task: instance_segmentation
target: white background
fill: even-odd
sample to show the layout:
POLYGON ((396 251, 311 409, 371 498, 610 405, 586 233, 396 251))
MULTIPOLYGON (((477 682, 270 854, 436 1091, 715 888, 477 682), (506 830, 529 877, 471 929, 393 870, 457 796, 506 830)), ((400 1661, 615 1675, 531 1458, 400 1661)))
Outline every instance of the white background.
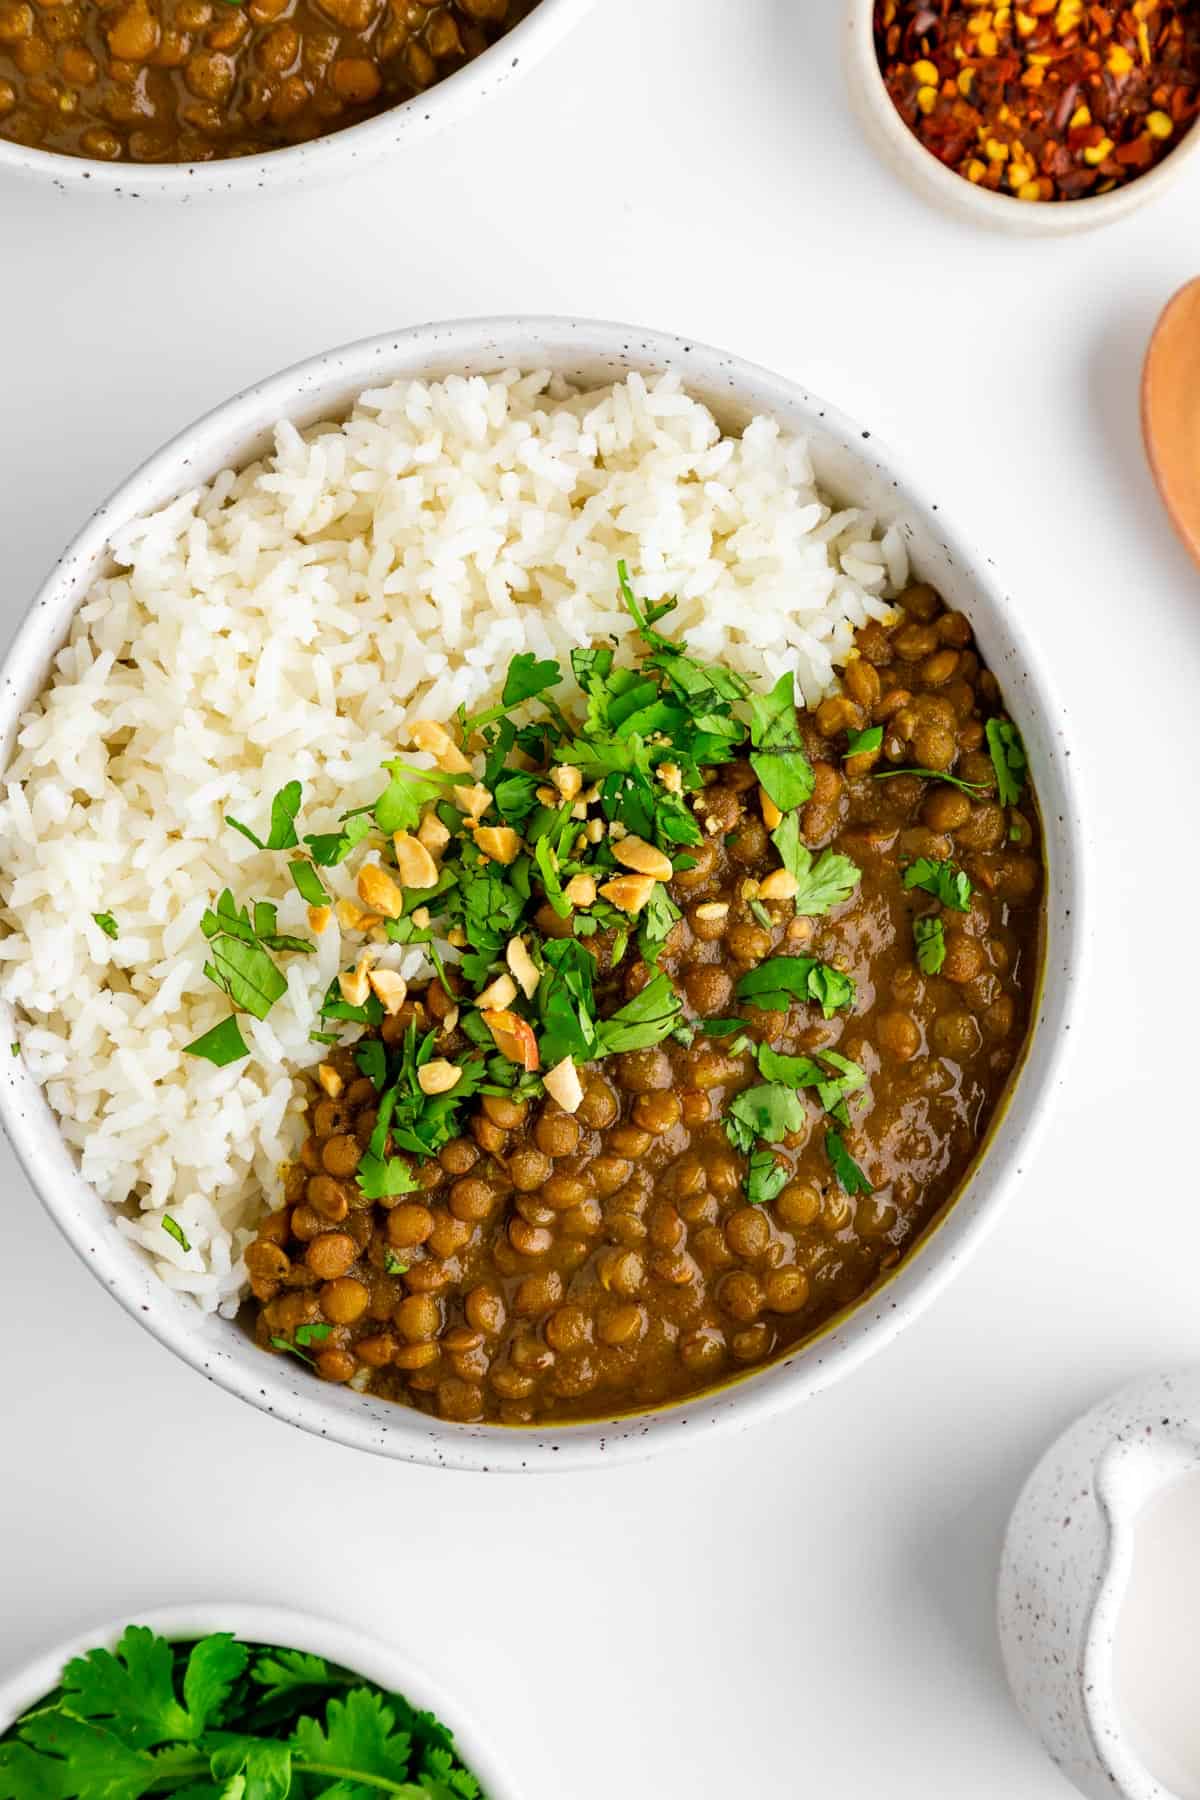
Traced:
POLYGON ((548 60, 465 124, 339 185, 223 203, 93 203, 0 184, 0 624, 10 632, 53 557, 110 487, 184 422, 266 372, 340 341, 426 319, 499 311, 570 312, 662 326, 728 347, 794 376, 912 453, 928 490, 997 565, 1070 704, 1098 849, 1095 974, 1078 1052, 1050 1140, 985 1249, 930 1312, 862 1372, 779 1423, 642 1468, 533 1480, 457 1476, 388 1464, 304 1438, 207 1385, 127 1320, 57 1239, 6 1148, 0 1154, 0 1670, 90 1620, 171 1600, 225 1594, 331 1610, 399 1639, 457 1686, 523 1774, 527 1800, 720 1800, 735 1795, 1062 1800, 1069 1790, 1021 1725, 1002 1682, 991 1595, 1002 1526, 1026 1469, 1073 1414, 1125 1378, 1195 1358, 1200 1217, 1195 1178, 1196 760, 1200 582, 1169 534, 1143 464, 1136 417, 1139 364, 1157 309, 1195 269, 1197 177, 1127 224, 1061 245, 991 237, 932 213, 879 167, 849 118, 838 65, 840 0, 600 0, 592 17, 548 60))

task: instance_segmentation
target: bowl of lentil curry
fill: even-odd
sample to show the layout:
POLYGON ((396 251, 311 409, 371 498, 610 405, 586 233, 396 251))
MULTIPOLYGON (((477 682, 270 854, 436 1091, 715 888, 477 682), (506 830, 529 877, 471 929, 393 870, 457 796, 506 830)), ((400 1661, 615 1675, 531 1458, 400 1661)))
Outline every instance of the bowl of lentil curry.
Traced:
POLYGON ((61 6, 34 0, 0 0, 0 167, 67 189, 85 184, 136 197, 243 190, 332 172, 448 123, 520 74, 581 17, 591 0, 69 0, 61 6))
POLYGON ((990 227, 1053 236, 1112 223, 1150 200, 1183 173, 1200 146, 1193 128, 1200 105, 1200 19, 1187 0, 1132 0, 1098 6, 1079 0, 1033 0, 1013 6, 974 0, 850 0, 845 44, 848 88, 867 133, 886 162, 924 196, 990 227))
POLYGON ((448 1466, 529 1469, 618 1460, 771 1414, 843 1374, 925 1304, 992 1220, 1054 1098, 1080 971, 1082 847, 1062 716, 1007 601, 869 435, 785 381, 720 353, 663 336, 570 321, 495 321, 422 329, 318 357, 217 410, 133 477, 63 560, 10 659, 2 722, 11 734, 119 524, 257 449, 275 421, 336 417, 369 380, 547 366, 581 384, 674 371, 732 433, 763 413, 805 436, 822 486, 897 522, 919 578, 860 632, 840 693, 798 708, 789 681, 758 684, 696 654, 671 628, 672 606, 643 600, 637 570, 612 571, 636 653, 615 660, 611 643, 582 644, 570 660, 581 696, 570 701, 552 658, 515 657, 499 704, 482 717, 424 721, 417 743, 432 761, 420 776, 399 766, 369 814, 384 838, 343 918, 362 946, 330 989, 328 1048, 306 1087, 308 1135, 245 1259, 252 1290, 240 1321, 205 1318, 164 1285, 106 1215, 18 1062, 0 1084, 0 1111, 36 1187, 70 1241, 138 1319, 210 1378, 295 1424, 375 1452, 448 1466), (458 960, 411 984, 377 968, 372 943, 440 937, 458 960), (629 789, 615 744, 634 713, 643 765, 629 789))

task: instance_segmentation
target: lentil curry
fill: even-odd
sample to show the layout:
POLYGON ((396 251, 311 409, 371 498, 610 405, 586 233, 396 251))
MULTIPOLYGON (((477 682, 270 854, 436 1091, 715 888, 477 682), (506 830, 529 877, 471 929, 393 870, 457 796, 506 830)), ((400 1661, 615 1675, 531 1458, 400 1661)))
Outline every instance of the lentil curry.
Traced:
MULTIPOLYGON (((363 866, 339 922, 364 934, 363 952, 327 995, 330 1052, 308 1094, 309 1136, 246 1256, 257 1341, 312 1364, 318 1375, 452 1419, 524 1425, 648 1409, 705 1389, 794 1348, 893 1270, 960 1187, 1021 1055, 1038 978, 1043 870, 1040 831, 1020 741, 963 617, 923 584, 908 588, 891 623, 863 627, 840 694, 800 711, 790 675, 758 695, 728 669, 701 665, 655 626, 670 604, 643 609, 620 571, 641 657, 622 668, 607 645, 572 654, 585 712, 563 710, 558 664, 515 657, 500 706, 477 718, 412 728, 433 769, 396 762, 371 818, 348 819, 344 837, 390 834, 389 853, 363 866), (438 975, 412 986, 377 961, 379 940, 427 944, 438 975), (335 1042, 347 1020, 366 1027, 354 1045, 335 1042)), ((314 932, 330 919, 317 868, 299 859, 314 932)), ((337 861, 343 843, 310 837, 314 858, 337 861)), ((238 1047, 203 1040, 194 1051, 229 1061, 238 1047)))
POLYGON ((140 163, 197 162, 262 152, 301 142, 353 125, 412 97, 468 63, 532 10, 537 0, 0 0, 0 139, 74 156, 140 163))

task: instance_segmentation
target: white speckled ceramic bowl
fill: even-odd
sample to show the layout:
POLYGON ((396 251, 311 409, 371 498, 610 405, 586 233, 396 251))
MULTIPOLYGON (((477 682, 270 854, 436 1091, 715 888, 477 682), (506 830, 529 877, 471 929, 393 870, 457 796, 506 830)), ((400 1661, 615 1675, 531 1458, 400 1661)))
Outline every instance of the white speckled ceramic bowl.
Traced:
POLYGON ((398 1648, 350 1626, 291 1609, 217 1601, 176 1605, 143 1611, 96 1625, 47 1651, 0 1681, 0 1735, 58 1684, 67 1661, 95 1647, 114 1647, 128 1622, 145 1625, 172 1641, 188 1641, 214 1632, 232 1632, 243 1641, 305 1651, 338 1664, 432 1712, 451 1730, 463 1761, 478 1777, 486 1800, 517 1800, 521 1790, 460 1702, 398 1648))
POLYGON ((765 411, 808 439, 819 479, 830 493, 903 525, 915 569, 969 616, 1026 744, 1046 826, 1049 879, 1045 975, 1030 1050, 985 1154, 952 1208, 889 1282, 826 1332, 779 1361, 713 1393, 653 1414, 545 1431, 455 1424, 317 1381, 287 1358, 264 1356, 235 1324, 202 1315, 158 1280, 80 1174, 41 1092, 18 1059, 0 1058, 0 1117, 44 1205, 78 1253, 135 1318, 201 1373, 263 1409, 319 1435, 389 1456, 455 1468, 523 1471, 626 1461, 682 1444, 714 1429, 764 1420, 824 1387, 881 1347, 940 1290, 996 1217, 1004 1196, 1027 1171, 1039 1133, 1053 1113, 1082 975, 1084 847, 1068 730, 1058 698, 1021 621, 986 561, 970 552, 897 454, 881 448, 869 430, 774 374, 702 345, 622 325, 561 319, 508 318, 427 326, 342 347, 269 378, 188 428, 133 475, 82 530, 37 596, 0 675, 0 763, 8 763, 19 715, 40 690, 78 602, 105 559, 110 532, 229 465, 239 466, 266 450, 278 419, 307 424, 344 411, 363 388, 393 378, 548 367, 584 383, 601 384, 630 371, 674 371, 734 430, 765 411))
POLYGON ((30 148, 0 139, 0 178, 11 175, 39 182, 47 189, 64 195, 102 192, 131 200, 164 199, 183 201, 210 194, 247 194, 302 182, 319 182, 350 171, 356 163, 373 160, 451 124, 518 77, 551 49, 591 7, 594 0, 541 0, 533 12, 475 60, 417 96, 358 124, 304 143, 256 155, 198 163, 137 164, 104 162, 30 148))
POLYGON ((1125 217, 1156 199, 1192 166, 1200 152, 1200 129, 1192 129, 1171 154, 1150 172, 1107 194, 1069 202, 1031 203, 978 187, 945 166, 921 144, 904 123, 888 93, 879 66, 873 36, 874 0, 846 0, 843 65, 852 104, 869 142, 888 168, 928 201, 953 214, 987 228, 1039 237, 1057 237, 1092 230, 1125 217))
POLYGON ((1135 1525, 1141 1510, 1167 1485, 1200 1471, 1200 1370, 1138 1380, 1088 1412, 1051 1446, 1021 1492, 1006 1535, 998 1591, 998 1625, 1008 1678, 1024 1716, 1062 1772, 1091 1800, 1174 1800, 1172 1794, 1146 1768, 1123 1725, 1114 1690, 1114 1638, 1132 1567, 1135 1525))

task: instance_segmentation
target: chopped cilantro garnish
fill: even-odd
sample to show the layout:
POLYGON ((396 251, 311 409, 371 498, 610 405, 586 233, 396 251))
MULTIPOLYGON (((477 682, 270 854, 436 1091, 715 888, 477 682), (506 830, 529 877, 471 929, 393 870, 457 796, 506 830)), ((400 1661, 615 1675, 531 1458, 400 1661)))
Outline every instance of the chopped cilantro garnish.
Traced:
POLYGON ((920 889, 933 895, 947 908, 967 913, 970 908, 972 885, 966 873, 950 861, 919 857, 904 871, 903 884, 906 889, 920 889))
POLYGON ((814 958, 781 955, 769 958, 740 978, 736 990, 737 999, 748 1001, 763 1010, 786 1011, 793 1001, 812 1002, 821 1006, 824 1016, 830 1019, 836 1011, 855 1005, 856 991, 852 978, 814 958))
POLYGON ((363 813, 357 812, 346 816, 342 830, 338 832, 306 835, 304 841, 313 863, 322 867, 332 867, 342 863, 351 852, 371 831, 371 818, 363 813))
POLYGON ((1028 765, 1023 743, 1015 726, 1006 720, 992 718, 986 724, 986 739, 997 782, 998 802, 1003 806, 1014 805, 1019 799, 1028 765))
POLYGON ((209 1061, 218 1067, 224 1067, 249 1055, 249 1049, 243 1037, 237 1018, 232 1015, 184 1047, 184 1053, 202 1058, 209 1061))
POLYGON ((385 1271, 389 1274, 397 1276, 407 1273, 410 1265, 397 1256, 392 1250, 388 1249, 385 1253, 384 1262, 385 1271))
POLYGON ((969 782, 953 775, 946 771, 914 766, 873 772, 872 779, 879 780, 893 779, 903 776, 913 776, 942 782, 958 789, 972 797, 980 797, 988 792, 987 784, 969 782))
POLYGON ((91 915, 95 923, 110 939, 117 939, 119 935, 119 925, 110 911, 91 915))
POLYGON ((843 1139, 838 1132, 831 1130, 826 1133, 825 1142, 826 1151, 840 1186, 847 1195, 866 1194, 873 1191, 872 1185, 862 1170, 850 1155, 843 1139))
POLYGON ((726 1133, 734 1147, 748 1154, 758 1139, 775 1144, 790 1133, 802 1130, 805 1120, 804 1104, 793 1085, 771 1082, 740 1091, 731 1102, 725 1120, 726 1133))
POLYGON ((844 754, 844 761, 856 755, 872 753, 880 749, 884 733, 881 724, 848 734, 847 748, 844 754))
POLYGON ((243 823, 227 815, 224 822, 243 835, 259 850, 277 851, 294 847, 299 844, 294 825, 301 806, 302 788, 300 781, 292 781, 276 793, 272 801, 269 833, 265 841, 243 823))
POLYGON ((642 990, 609 1018, 598 1023, 596 1029, 597 1054, 606 1055, 650 1047, 669 1035, 679 1018, 681 1003, 668 976, 661 972, 655 974, 642 990))
POLYGON ((784 674, 766 695, 749 695, 747 702, 751 714, 750 733, 753 749, 749 760, 764 790, 780 811, 787 813, 806 802, 812 794, 814 782, 813 770, 801 741, 795 701, 795 682, 793 673, 784 674))
POLYGON ((828 848, 817 859, 800 840, 800 822, 797 814, 791 812, 771 834, 784 866, 800 883, 794 902, 797 914, 819 916, 847 900, 861 882, 861 871, 850 859, 828 848))
POLYGON ((329 904, 329 896, 312 863, 304 859, 293 859, 287 864, 294 885, 305 901, 312 906, 323 906, 329 904))
POLYGON ((282 1352, 294 1355, 300 1360, 311 1367, 315 1367, 313 1360, 288 1339, 279 1335, 272 1335, 269 1340, 272 1347, 282 1352))
POLYGON ((191 1244, 182 1228, 174 1218, 169 1215, 164 1215, 161 1222, 163 1230, 178 1243, 185 1252, 191 1251, 191 1244))
POLYGON ((331 1334, 332 1328, 328 1323, 315 1323, 311 1324, 302 1324, 297 1327, 294 1334, 296 1343, 306 1347, 324 1342, 331 1334))
POLYGON ((779 1162, 771 1149, 764 1147, 752 1152, 749 1158, 749 1165, 745 1193, 749 1204, 765 1204, 774 1199, 786 1184, 788 1179, 788 1171, 785 1165, 779 1162))
POLYGON ((937 974, 943 966, 946 954, 945 935, 941 920, 934 915, 915 918, 913 929, 918 965, 925 974, 937 974))

